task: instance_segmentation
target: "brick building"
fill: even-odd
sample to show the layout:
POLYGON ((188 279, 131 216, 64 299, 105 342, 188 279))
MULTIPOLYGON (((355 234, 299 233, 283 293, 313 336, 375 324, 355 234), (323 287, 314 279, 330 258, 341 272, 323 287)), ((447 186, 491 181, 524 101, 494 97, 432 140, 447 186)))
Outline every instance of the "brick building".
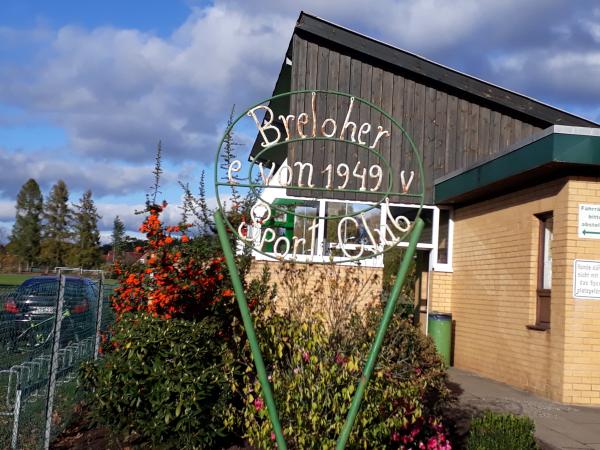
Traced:
MULTIPOLYGON (((423 318, 432 311, 451 312, 454 320, 454 365, 565 403, 600 404, 600 178, 600 129, 598 124, 403 51, 302 12, 297 23, 273 94, 308 89, 347 92, 375 104, 398 120, 414 142, 424 164, 424 205, 421 215, 426 221, 426 230, 418 246, 421 275, 418 296, 423 318)), ((343 162, 351 166, 362 157, 337 143, 286 145, 262 153, 258 137, 251 156, 276 167, 310 162, 320 174, 328 163, 343 162)), ((272 201, 294 201, 295 207, 322 217, 335 211, 361 208, 373 201, 368 194, 330 195, 325 192, 318 196, 279 187, 265 194, 272 201)), ((392 134, 380 151, 392 163, 392 178, 398 181, 400 170, 412 165, 405 137, 392 134)), ((410 217, 418 208, 409 199, 394 198, 372 210, 373 220, 383 226, 390 217, 400 213, 410 217)), ((384 260, 377 257, 358 268, 346 266, 338 270, 363 270, 369 286, 368 296, 376 296, 384 260)), ((323 259, 332 258, 335 248, 327 229, 319 230, 317 252, 323 259)), ((342 123, 347 105, 328 101, 317 106, 342 123)), ((298 103, 271 101, 274 118, 298 112, 298 103)), ((311 272, 310 286, 332 283, 325 270, 311 272)), ((356 121, 371 113, 362 110, 356 112, 356 121)), ((291 223, 291 230, 302 229, 302 223, 291 223)), ((266 256, 257 266, 271 263, 266 256)))

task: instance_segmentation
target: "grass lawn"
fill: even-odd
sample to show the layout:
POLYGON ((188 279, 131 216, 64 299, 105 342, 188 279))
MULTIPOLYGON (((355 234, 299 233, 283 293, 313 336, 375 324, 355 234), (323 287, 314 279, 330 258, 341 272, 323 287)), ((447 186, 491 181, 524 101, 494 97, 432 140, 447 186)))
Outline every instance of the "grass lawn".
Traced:
MULTIPOLYGON (((38 273, 16 274, 12 274, 0 273, 0 286, 17 286, 27 279, 35 276, 39 276, 44 274, 38 273)), ((105 286, 108 285, 118 285, 118 280, 114 279, 106 278, 104 281, 105 286)))
POLYGON ((31 273, 26 274, 0 274, 0 286, 3 285, 17 286, 21 284, 25 280, 33 276, 37 276, 40 274, 31 273))

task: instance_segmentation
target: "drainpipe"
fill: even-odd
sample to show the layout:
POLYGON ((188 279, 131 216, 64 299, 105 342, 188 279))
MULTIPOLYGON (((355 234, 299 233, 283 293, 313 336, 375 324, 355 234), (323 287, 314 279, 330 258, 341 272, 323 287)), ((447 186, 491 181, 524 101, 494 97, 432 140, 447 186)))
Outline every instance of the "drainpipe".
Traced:
POLYGON ((430 294, 431 278, 433 271, 432 267, 433 267, 432 257, 435 252, 431 251, 429 253, 429 259, 427 279, 426 294, 426 318, 425 331, 426 337, 428 334, 428 323, 430 308, 430 294))

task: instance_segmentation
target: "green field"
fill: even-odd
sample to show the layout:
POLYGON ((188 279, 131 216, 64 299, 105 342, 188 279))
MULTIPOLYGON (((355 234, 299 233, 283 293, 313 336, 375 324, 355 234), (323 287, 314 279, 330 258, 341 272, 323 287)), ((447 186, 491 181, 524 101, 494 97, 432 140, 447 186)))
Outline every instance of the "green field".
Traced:
MULTIPOLYGON (((21 284, 25 280, 32 277, 43 275, 39 273, 17 274, 4 274, 0 273, 0 287, 5 286, 17 286, 21 284)), ((119 280, 113 279, 108 279, 108 278, 104 280, 104 285, 117 285, 119 280)))
POLYGON ((17 286, 21 284, 25 280, 34 276, 40 275, 38 274, 33 274, 0 274, 0 286, 4 285, 13 286, 17 286))

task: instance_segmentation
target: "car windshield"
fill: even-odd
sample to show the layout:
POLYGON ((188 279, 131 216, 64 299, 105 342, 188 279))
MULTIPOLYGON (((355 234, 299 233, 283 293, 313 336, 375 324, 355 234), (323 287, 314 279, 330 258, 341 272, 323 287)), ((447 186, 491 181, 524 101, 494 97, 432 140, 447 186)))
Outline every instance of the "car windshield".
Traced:
POLYGON ((18 289, 20 294, 35 295, 39 295, 50 294, 56 291, 58 285, 58 281, 56 278, 52 278, 31 278, 25 281, 20 285, 18 289))

